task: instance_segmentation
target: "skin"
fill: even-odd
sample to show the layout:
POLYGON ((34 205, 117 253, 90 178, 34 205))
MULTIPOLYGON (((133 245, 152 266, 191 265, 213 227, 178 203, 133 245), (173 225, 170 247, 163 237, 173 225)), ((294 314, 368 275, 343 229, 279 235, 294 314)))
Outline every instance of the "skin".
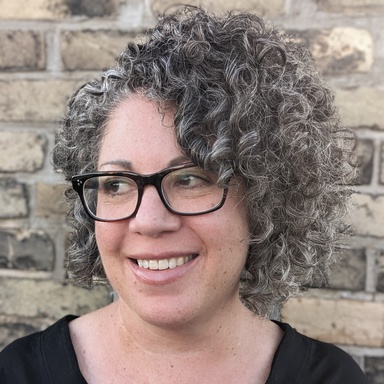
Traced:
MULTIPOLYGON (((276 349, 281 339, 281 330, 273 323, 255 316, 243 306, 239 298, 239 278, 246 260, 248 245, 248 232, 247 215, 242 202, 242 187, 234 180, 229 190, 227 200, 222 208, 208 214, 188 217, 171 213, 163 205, 155 188, 151 185, 145 188, 140 209, 134 218, 112 223, 96 222, 96 239, 106 273, 119 298, 110 306, 70 322, 71 335, 82 373, 90 383, 102 382, 106 377, 112 382, 162 383, 205 382, 217 383, 238 382, 240 371, 245 383, 265 382, 276 349), (163 259, 194 254, 194 259, 179 267, 162 271, 155 271, 139 268, 135 259, 163 259)), ((163 117, 154 103, 137 95, 120 103, 108 121, 99 156, 99 170, 117 171, 128 170, 143 174, 150 174, 171 166, 188 162, 176 144, 172 125, 173 115, 169 110, 163 117)))

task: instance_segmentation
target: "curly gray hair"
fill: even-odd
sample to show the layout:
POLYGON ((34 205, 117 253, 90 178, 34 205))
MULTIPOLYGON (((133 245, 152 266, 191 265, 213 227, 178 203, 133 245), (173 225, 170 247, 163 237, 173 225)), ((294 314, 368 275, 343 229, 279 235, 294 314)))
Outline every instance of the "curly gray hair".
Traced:
MULTIPOLYGON (((342 221, 350 192, 347 186, 355 175, 351 159, 354 137, 351 131, 342 126, 330 91, 319 76, 308 51, 255 15, 238 12, 219 17, 198 8, 188 7, 160 18, 156 26, 148 31, 142 44, 130 43, 118 58, 115 66, 104 72, 101 80, 87 83, 72 96, 66 115, 57 134, 57 142, 53 154, 54 168, 62 172, 68 181, 72 175, 96 170, 100 144, 105 125, 113 109, 125 98, 136 93, 156 102, 160 108, 172 107, 175 111, 174 121, 177 140, 182 150, 195 164, 218 173, 221 184, 233 174, 245 184, 244 199, 249 217, 250 241, 248 258, 241 278, 240 295, 245 305, 258 315, 267 316, 273 307, 310 286, 322 284, 327 280, 328 268, 333 261, 342 228, 342 221)), ((86 214, 73 190, 68 188, 66 196, 71 208, 68 217, 73 229, 68 255, 68 269, 74 282, 83 286, 91 286, 95 281, 108 282, 95 241, 94 222, 86 214)))

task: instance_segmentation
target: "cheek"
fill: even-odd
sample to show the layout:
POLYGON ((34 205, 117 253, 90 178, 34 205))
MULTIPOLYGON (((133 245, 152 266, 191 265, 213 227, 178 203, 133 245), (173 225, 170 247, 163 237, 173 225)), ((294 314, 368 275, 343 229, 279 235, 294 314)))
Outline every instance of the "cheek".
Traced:
POLYGON ((95 227, 95 232, 96 242, 100 253, 102 257, 106 254, 115 252, 118 248, 121 242, 121 238, 119 229, 119 225, 116 223, 110 223, 96 222, 95 227))
POLYGON ((222 211, 224 212, 217 211, 216 215, 201 217, 201 222, 196 224, 194 228, 203 240, 210 251, 213 251, 218 257, 227 262, 230 258, 233 261, 237 260, 240 263, 235 263, 238 268, 238 264, 245 264, 249 246, 249 232, 248 221, 245 212, 242 210, 235 209, 228 212, 222 211))
POLYGON ((249 225, 248 221, 247 214, 244 207, 240 204, 234 205, 229 215, 226 215, 226 224, 223 230, 224 234, 224 238, 228 240, 236 249, 241 248, 248 249, 249 239, 249 225))
POLYGON ((119 290, 119 282, 123 280, 122 274, 123 269, 121 263, 121 257, 120 259, 122 244, 122 239, 120 227, 117 223, 107 223, 97 222, 95 225, 95 231, 96 241, 100 255, 102 264, 103 266, 109 282, 115 290, 119 290))
POLYGON ((242 207, 236 206, 229 217, 221 235, 223 247, 225 246, 232 262, 236 264, 236 268, 240 268, 242 270, 245 264, 248 253, 249 245, 249 228, 247 216, 244 208, 242 207))
POLYGON ((104 229, 100 222, 95 222, 95 236, 97 245, 100 252, 101 252, 103 247, 104 241, 103 239, 106 237, 105 228, 104 229))

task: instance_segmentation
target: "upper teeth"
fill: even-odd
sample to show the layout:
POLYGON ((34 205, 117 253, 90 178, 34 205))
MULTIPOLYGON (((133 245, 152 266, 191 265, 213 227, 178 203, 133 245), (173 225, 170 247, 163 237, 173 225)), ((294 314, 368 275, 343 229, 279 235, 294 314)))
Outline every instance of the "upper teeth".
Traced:
POLYGON ((172 269, 182 265, 192 260, 193 256, 191 255, 187 255, 189 256, 184 256, 175 258, 156 260, 150 260, 144 259, 142 260, 138 259, 137 262, 139 267, 154 270, 164 270, 169 268, 172 269))

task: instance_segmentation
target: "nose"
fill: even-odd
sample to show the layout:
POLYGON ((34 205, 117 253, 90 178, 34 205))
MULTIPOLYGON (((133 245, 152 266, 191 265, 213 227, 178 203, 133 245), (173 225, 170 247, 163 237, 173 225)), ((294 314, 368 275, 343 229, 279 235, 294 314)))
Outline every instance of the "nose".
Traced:
POLYGON ((158 237, 161 233, 177 231, 181 225, 181 217, 178 215, 170 212, 163 203, 155 187, 151 185, 147 185, 144 189, 140 206, 135 216, 130 219, 129 226, 130 230, 143 235, 151 237, 158 237))

